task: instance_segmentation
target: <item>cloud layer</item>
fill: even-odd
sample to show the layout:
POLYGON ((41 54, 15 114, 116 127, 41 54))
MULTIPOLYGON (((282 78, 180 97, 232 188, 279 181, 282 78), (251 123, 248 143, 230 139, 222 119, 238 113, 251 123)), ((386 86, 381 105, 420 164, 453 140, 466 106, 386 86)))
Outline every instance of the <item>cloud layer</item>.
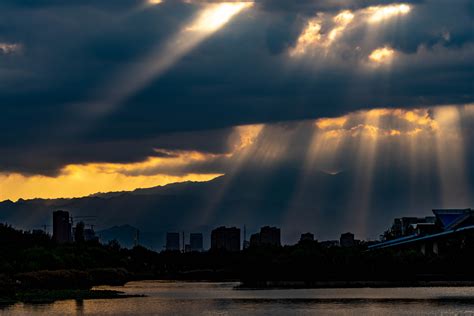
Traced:
POLYGON ((104 163, 135 163, 159 155, 155 149, 194 151, 214 155, 223 155, 232 151, 228 141, 237 125, 301 120, 338 116, 360 109, 381 108, 407 108, 446 104, 466 104, 473 101, 474 59, 474 36, 472 30, 474 7, 469 0, 451 2, 432 0, 403 2, 410 7, 409 12, 391 14, 387 9, 401 4, 391 1, 323 1, 307 0, 299 1, 257 0, 252 7, 236 14, 223 27, 209 35, 162 72, 153 76, 107 111, 98 116, 94 112, 104 100, 128 88, 140 74, 134 70, 150 69, 154 52, 164 52, 172 39, 177 39, 189 23, 214 1, 165 1, 153 3, 139 0, 73 1, 7 1, 0 3, 0 173, 58 175, 64 167, 73 164, 104 163), (307 47, 298 54, 292 54, 302 42, 307 47), (299 41, 312 24, 306 43, 299 41), (372 20, 377 8, 383 18, 372 20))

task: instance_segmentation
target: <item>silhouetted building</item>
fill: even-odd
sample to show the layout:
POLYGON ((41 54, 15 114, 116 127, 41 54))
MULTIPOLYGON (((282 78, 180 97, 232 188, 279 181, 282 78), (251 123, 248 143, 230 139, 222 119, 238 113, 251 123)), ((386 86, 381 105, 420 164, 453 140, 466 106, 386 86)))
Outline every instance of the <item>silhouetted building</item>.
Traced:
POLYGON ((309 233, 305 233, 301 234, 300 241, 301 242, 310 241, 314 241, 314 234, 307 232, 309 233))
POLYGON ((190 245, 190 251, 195 252, 202 252, 203 250, 203 234, 201 233, 191 233, 190 236, 190 242, 189 247, 190 245))
POLYGON ((211 250, 226 250, 232 252, 236 252, 240 251, 240 229, 235 227, 228 228, 223 226, 213 230, 211 233, 211 250))
POLYGON ((264 245, 269 246, 274 246, 278 247, 281 246, 281 232, 279 228, 266 226, 261 228, 260 232, 255 234, 252 234, 250 240, 250 246, 254 247, 256 246, 260 246, 264 245))
POLYGON ((167 233, 166 238, 166 250, 171 251, 179 251, 180 249, 180 234, 178 233, 174 233, 170 232, 172 233, 167 233))
POLYGON ((69 212, 65 211, 58 210, 58 211, 53 212, 53 241, 60 243, 67 243, 72 241, 71 224, 70 219, 69 212))
POLYGON ((356 242, 354 238, 354 234, 348 232, 340 235, 340 246, 343 247, 354 247, 356 244, 356 242))
POLYGON ((429 230, 428 226, 434 227, 436 219, 436 216, 428 216, 426 217, 409 217, 395 218, 391 228, 384 236, 387 240, 397 238, 414 234, 416 229, 416 226, 422 224, 429 230))
POLYGON ((73 228, 74 237, 74 241, 77 242, 83 242, 85 241, 84 234, 85 226, 84 222, 81 221, 77 223, 75 228, 73 228))

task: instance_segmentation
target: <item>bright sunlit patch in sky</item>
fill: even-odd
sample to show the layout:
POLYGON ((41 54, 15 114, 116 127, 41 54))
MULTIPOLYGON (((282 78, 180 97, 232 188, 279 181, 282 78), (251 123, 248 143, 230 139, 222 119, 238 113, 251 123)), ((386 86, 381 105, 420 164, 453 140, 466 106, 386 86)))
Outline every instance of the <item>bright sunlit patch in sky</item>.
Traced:
POLYGON ((329 32, 327 40, 327 45, 330 45, 346 28, 352 21, 354 19, 354 15, 351 11, 347 10, 340 13, 333 18, 334 22, 336 26, 329 32))
POLYGON ((352 21, 354 19, 354 15, 350 10, 345 10, 334 16, 331 20, 333 25, 329 32, 323 34, 322 30, 325 14, 319 14, 314 18, 309 20, 305 28, 300 35, 294 48, 290 50, 290 56, 300 56, 305 54, 309 51, 313 50, 319 47, 326 49, 328 49, 331 45, 344 31, 352 21))
POLYGON ((395 55, 395 50, 389 47, 385 46, 385 47, 378 48, 371 52, 369 56, 369 60, 375 63, 380 64, 385 64, 390 63, 393 59, 395 55))
POLYGON ((21 50, 21 45, 17 43, 4 43, 0 42, 0 55, 8 55, 13 54, 21 50))
POLYGON ((312 20, 308 21, 306 27, 298 38, 296 46, 290 50, 290 56, 297 56, 305 54, 308 48, 318 42, 321 38, 320 29, 321 31, 321 23, 317 18, 312 20))
POLYGON ((393 4, 391 5, 370 7, 366 9, 370 16, 368 21, 371 23, 377 23, 382 21, 393 17, 407 14, 411 11, 411 7, 406 4, 393 4))
POLYGON ((163 0, 147 0, 147 3, 151 5, 157 5, 163 3, 163 0))
POLYGON ((229 2, 227 3, 221 3, 212 5, 208 8, 202 11, 197 19, 186 30, 190 31, 203 32, 214 32, 221 28, 230 21, 231 18, 243 10, 252 6, 253 6, 253 2, 229 2))
MULTIPOLYGON (((317 52, 323 52, 322 57, 327 57, 333 52, 337 51, 338 46, 333 44, 341 43, 344 34, 355 28, 370 24, 369 30, 376 32, 377 25, 371 25, 397 16, 406 15, 411 11, 411 7, 406 4, 394 4, 390 5, 371 6, 366 8, 352 11, 347 9, 334 14, 317 12, 316 16, 308 19, 306 25, 302 30, 296 42, 295 46, 289 49, 289 55, 292 57, 299 57, 307 55, 313 55, 317 52)), ((363 43, 359 43, 358 47, 352 47, 356 50, 360 50, 363 43)), ((381 61, 383 57, 387 60, 387 56, 380 56, 377 61, 381 61)), ((381 51, 375 53, 387 53, 387 51, 381 51)))

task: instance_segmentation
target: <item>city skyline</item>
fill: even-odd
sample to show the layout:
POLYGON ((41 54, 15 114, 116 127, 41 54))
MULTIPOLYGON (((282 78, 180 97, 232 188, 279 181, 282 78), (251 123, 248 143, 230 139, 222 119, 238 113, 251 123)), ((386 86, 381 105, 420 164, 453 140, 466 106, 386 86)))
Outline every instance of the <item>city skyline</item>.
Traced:
POLYGON ((304 0, 298 3, 276 0, 235 1, 195 0, 144 1, 130 0, 59 4, 56 0, 36 4, 7 1, 0 4, 0 110, 0 201, 0 219, 24 228, 43 225, 49 210, 43 207, 50 204, 59 209, 66 203, 79 215, 96 215, 106 220, 101 227, 129 224, 147 231, 191 230, 223 224, 267 223, 281 228, 293 240, 299 238, 298 228, 332 238, 327 222, 337 231, 352 231, 362 238, 371 238, 393 218, 437 208, 466 208, 474 206, 474 130, 472 1, 356 1, 304 0))

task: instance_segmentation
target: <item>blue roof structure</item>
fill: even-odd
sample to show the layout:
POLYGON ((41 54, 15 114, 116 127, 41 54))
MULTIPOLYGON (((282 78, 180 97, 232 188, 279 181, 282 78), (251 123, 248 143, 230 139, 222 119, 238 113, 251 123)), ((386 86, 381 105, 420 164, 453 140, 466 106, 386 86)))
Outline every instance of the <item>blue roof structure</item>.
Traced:
POLYGON ((443 209, 441 210, 433 210, 433 212, 437 218, 442 224, 444 229, 448 229, 453 228, 464 221, 466 219, 473 215, 473 211, 470 209, 443 209))

